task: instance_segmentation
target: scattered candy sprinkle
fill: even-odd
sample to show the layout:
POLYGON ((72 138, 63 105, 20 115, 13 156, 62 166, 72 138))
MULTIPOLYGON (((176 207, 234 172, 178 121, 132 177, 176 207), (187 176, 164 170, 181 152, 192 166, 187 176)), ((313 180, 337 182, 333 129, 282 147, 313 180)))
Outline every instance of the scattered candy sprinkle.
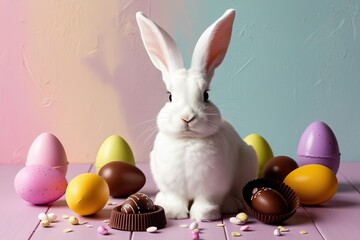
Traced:
POLYGON ((146 232, 151 233, 153 233, 157 231, 157 227, 155 226, 150 226, 152 227, 148 227, 146 230, 146 232))
POLYGON ((64 214, 63 216, 62 214, 62 218, 65 219, 69 219, 69 216, 64 214))
POLYGON ((186 224, 181 224, 180 227, 183 228, 188 228, 190 226, 186 224))
POLYGON ((58 216, 54 213, 48 213, 47 216, 49 221, 52 222, 56 221, 57 217, 58 216))
POLYGON ((222 223, 215 225, 218 227, 224 227, 226 225, 222 223))
POLYGON ((231 232, 231 235, 235 237, 238 237, 242 235, 238 232, 231 232))
POLYGON ((278 229, 282 232, 287 232, 290 230, 282 226, 278 226, 278 229))
POLYGON ((93 228, 93 225, 87 224, 86 227, 91 228, 93 228))
POLYGON ((50 227, 50 221, 46 219, 40 221, 42 222, 40 223, 42 227, 46 227, 44 228, 49 227, 50 227))
POLYGON ((301 230, 300 233, 301 234, 306 235, 304 234, 308 234, 309 233, 305 230, 301 230))
POLYGON ((108 200, 107 205, 116 205, 118 203, 110 201, 109 201, 108 200))
POLYGON ((279 228, 276 228, 273 233, 275 236, 281 236, 282 234, 279 228))
POLYGON ((83 225, 89 223, 86 221, 80 221, 79 220, 78 225, 83 225))
POLYGON ((194 240, 199 240, 200 238, 199 233, 197 232, 192 232, 191 235, 191 239, 194 240))
POLYGON ((105 223, 109 223, 109 219, 105 219, 101 222, 105 223))
POLYGON ((238 225, 242 224, 241 220, 236 217, 232 217, 228 220, 232 223, 238 225))
POLYGON ((73 231, 71 228, 67 228, 62 231, 65 233, 69 233, 73 231))
POLYGON ((248 215, 246 213, 242 212, 238 214, 237 213, 236 218, 240 220, 241 224, 245 224, 246 223, 248 219, 248 215))
POLYGON ((38 215, 38 219, 41 221, 44 220, 48 220, 48 217, 46 213, 41 213, 38 215))
POLYGON ((74 216, 70 216, 68 220, 69 220, 69 221, 72 225, 76 225, 79 224, 79 220, 74 216))
POLYGON ((191 230, 197 229, 198 227, 198 223, 196 222, 194 222, 190 224, 189 227, 191 230))
POLYGON ((241 226, 240 230, 243 231, 249 231, 250 229, 251 228, 247 225, 243 225, 245 226, 241 226))
POLYGON ((108 229, 107 228, 103 226, 99 226, 97 230, 98 233, 103 235, 107 235, 108 233, 108 229))

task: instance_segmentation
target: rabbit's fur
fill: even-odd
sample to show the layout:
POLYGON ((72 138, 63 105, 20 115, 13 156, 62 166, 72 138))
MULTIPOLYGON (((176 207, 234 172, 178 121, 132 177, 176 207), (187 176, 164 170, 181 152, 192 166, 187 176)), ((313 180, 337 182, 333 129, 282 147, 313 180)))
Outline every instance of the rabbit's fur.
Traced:
POLYGON ((190 69, 185 69, 181 55, 174 41, 168 33, 140 12, 136 16, 144 45, 152 62, 162 73, 163 80, 169 93, 169 100, 161 110, 157 117, 158 132, 150 156, 151 171, 159 190, 154 203, 164 207, 167 217, 179 219, 190 217, 198 221, 207 221, 221 218, 221 213, 235 213, 241 209, 242 189, 246 182, 256 177, 258 167, 255 151, 243 141, 232 126, 222 118, 219 109, 208 99, 209 86, 215 70, 220 65, 226 54, 230 41, 235 14, 235 10, 229 10, 204 32, 195 46, 190 69))

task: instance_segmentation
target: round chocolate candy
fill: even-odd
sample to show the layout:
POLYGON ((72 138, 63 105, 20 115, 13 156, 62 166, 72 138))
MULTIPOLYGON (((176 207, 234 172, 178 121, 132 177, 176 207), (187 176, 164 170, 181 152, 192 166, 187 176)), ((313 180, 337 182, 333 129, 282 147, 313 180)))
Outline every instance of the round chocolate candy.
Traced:
POLYGON ((275 179, 281 181, 283 181, 288 174, 297 168, 298 168, 298 163, 297 165, 296 161, 289 157, 285 156, 276 156, 271 159, 264 165, 263 172, 263 177, 266 178, 275 179))
POLYGON ((152 212, 156 209, 155 208, 153 201, 145 194, 141 193, 137 193, 128 197, 122 205, 122 206, 120 211, 123 213, 136 214, 152 212))
POLYGON ((288 205, 285 199, 280 193, 273 189, 265 187, 261 188, 254 188, 252 193, 251 200, 252 207, 256 210, 263 213, 270 214, 282 214, 288 211, 288 205))
POLYGON ((126 162, 114 161, 104 165, 99 171, 99 175, 106 181, 109 187, 110 191, 110 195, 114 197, 127 197, 139 191, 144 185, 146 181, 146 177, 140 169, 133 165, 126 162))

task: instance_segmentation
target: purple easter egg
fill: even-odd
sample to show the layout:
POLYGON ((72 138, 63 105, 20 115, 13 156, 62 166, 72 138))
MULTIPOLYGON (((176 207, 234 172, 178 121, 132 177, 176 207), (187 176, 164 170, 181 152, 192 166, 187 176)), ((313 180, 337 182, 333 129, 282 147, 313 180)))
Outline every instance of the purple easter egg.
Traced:
POLYGON ((336 174, 339 168, 340 162, 340 155, 338 143, 334 133, 329 126, 325 122, 317 121, 310 124, 305 130, 302 135, 298 144, 297 153, 299 167, 304 165, 311 164, 320 164, 325 166, 329 168, 336 174))

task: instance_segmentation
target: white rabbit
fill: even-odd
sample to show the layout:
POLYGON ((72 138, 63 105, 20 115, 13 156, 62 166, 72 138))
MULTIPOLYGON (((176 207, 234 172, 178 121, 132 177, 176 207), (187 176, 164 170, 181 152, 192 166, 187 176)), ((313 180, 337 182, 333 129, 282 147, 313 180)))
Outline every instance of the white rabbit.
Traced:
POLYGON ((163 80, 169 93, 169 100, 161 110, 157 117, 158 132, 150 156, 150 162, 151 170, 159 191, 155 199, 155 203, 164 207, 167 217, 179 219, 190 217, 198 221, 209 221, 221 218, 221 213, 235 213, 241 209, 242 189, 245 183, 257 177, 257 158, 254 150, 243 141, 232 126, 221 117, 219 109, 208 99, 209 86, 215 70, 221 63, 226 54, 230 41, 235 14, 235 10, 227 10, 224 15, 220 18, 204 32, 196 44, 192 58, 191 69, 185 69, 181 55, 174 41, 168 33, 149 19, 139 11, 136 16, 145 48, 152 62, 162 73, 163 80))

